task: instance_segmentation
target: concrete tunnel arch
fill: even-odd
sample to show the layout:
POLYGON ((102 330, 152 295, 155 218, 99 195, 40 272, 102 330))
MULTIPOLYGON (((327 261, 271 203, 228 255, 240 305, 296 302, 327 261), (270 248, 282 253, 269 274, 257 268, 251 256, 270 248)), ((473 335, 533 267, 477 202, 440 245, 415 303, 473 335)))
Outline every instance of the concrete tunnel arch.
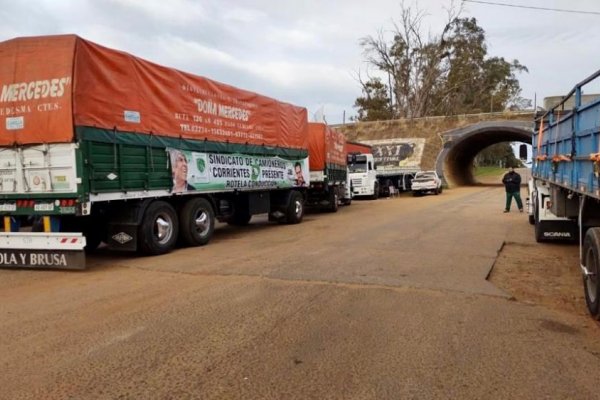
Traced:
POLYGON ((476 155, 490 145, 503 142, 520 142, 531 144, 533 123, 526 121, 489 121, 478 123, 446 132, 442 136, 444 144, 436 160, 436 169, 438 173, 448 184, 456 186, 473 185, 477 183, 473 175, 472 165, 476 155))

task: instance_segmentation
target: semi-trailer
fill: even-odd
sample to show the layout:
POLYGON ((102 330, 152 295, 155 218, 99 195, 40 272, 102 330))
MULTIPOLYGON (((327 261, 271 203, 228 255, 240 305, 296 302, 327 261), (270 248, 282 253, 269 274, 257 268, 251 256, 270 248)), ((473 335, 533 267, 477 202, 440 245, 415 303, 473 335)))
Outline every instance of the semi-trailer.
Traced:
POLYGON ((111 249, 140 252, 153 255, 169 252, 179 242, 189 246, 204 245, 212 238, 216 219, 236 225, 247 224, 254 214, 268 213, 269 219, 292 224, 303 220, 306 191, 310 184, 308 150, 308 126, 306 109, 205 78, 155 64, 123 52, 107 48, 73 35, 15 38, 0 43, 0 207, 4 231, 0 237, 0 267, 85 268, 84 249, 95 249, 102 241, 111 249))
POLYGON ((346 164, 346 144, 345 135, 323 123, 309 123, 309 135, 308 139, 309 151, 310 184, 307 194, 307 205, 317 207, 325 208, 333 212, 337 212, 339 204, 350 204, 352 197, 348 187, 348 168, 346 164))

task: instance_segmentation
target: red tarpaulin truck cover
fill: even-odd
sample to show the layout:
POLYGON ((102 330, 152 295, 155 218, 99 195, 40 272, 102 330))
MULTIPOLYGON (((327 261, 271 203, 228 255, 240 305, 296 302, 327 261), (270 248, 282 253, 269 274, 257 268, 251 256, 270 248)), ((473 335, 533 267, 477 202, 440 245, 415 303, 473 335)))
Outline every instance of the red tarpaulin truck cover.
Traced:
POLYGON ((201 77, 158 65, 119 51, 106 48, 73 35, 17 38, 0 43, 0 145, 70 142, 74 140, 74 126, 81 126, 170 137, 299 149, 307 149, 308 126, 306 108, 298 107, 201 77))
POLYGON ((332 164, 342 168, 346 167, 346 160, 345 145, 346 147, 345 137, 342 133, 337 131, 322 123, 309 123, 309 165, 311 171, 320 171, 324 170, 327 164, 332 164))
POLYGON ((349 154, 356 153, 365 154, 372 153, 372 147, 369 145, 353 142, 346 142, 346 153, 349 154))

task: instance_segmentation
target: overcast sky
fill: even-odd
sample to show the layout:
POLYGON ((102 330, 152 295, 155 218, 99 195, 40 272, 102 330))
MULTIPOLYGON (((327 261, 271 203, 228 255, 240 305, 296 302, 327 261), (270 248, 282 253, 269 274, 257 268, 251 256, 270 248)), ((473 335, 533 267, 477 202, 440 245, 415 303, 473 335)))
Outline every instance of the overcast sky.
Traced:
MULTIPOLYGON (((253 1, 225 0, 0 0, 0 40, 32 35, 74 33, 94 42, 131 53, 154 62, 203 76, 308 108, 310 116, 323 107, 328 123, 340 123, 345 109, 346 119, 355 114, 354 101, 362 92, 355 78, 358 69, 365 71, 366 65, 358 42, 361 37, 376 34, 379 28, 390 29, 392 20, 399 18, 401 0, 257 0, 253 1)), ((463 16, 474 16, 487 34, 489 54, 511 60, 516 58, 529 69, 529 73, 519 75, 524 97, 532 99, 536 93, 539 105, 545 96, 565 94, 578 82, 600 68, 598 45, 600 41, 600 15, 584 15, 465 3, 463 16)), ((600 12, 600 0, 496 0, 501 3, 600 12)), ((443 25, 449 0, 420 0, 417 5, 429 14, 423 25, 436 34, 443 25)))

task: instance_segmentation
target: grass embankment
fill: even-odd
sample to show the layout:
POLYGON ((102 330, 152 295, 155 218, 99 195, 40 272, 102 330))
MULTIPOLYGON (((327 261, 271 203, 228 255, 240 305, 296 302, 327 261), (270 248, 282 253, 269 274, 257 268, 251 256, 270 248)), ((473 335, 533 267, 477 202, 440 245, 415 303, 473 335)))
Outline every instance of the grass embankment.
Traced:
POLYGON ((498 176, 502 175, 506 172, 505 168, 496 167, 492 166, 484 166, 480 167, 475 167, 473 171, 474 178, 475 177, 485 177, 498 176))

